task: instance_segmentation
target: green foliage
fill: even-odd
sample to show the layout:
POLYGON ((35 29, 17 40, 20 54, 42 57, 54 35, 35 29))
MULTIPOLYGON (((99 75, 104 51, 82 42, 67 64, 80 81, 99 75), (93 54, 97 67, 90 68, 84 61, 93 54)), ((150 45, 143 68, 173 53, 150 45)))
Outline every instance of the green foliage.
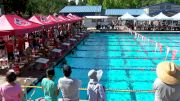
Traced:
POLYGON ((87 0, 79 0, 79 1, 78 5, 83 6, 87 4, 87 0))
POLYGON ((88 5, 99 5, 100 4, 100 0, 87 0, 88 5))
MULTIPOLYGON (((5 12, 8 13, 14 13, 18 11, 24 14, 24 13, 30 16, 31 16, 36 13, 41 14, 39 13, 47 15, 49 14, 58 13, 58 11, 67 5, 68 5, 68 0, 4 0, 4 2, 3 4, 5 8, 5 12)), ((140 8, 149 5, 156 4, 164 2, 169 2, 176 3, 180 4, 180 0, 80 0, 78 5, 102 5, 106 10, 106 8, 110 9, 115 8, 119 9, 126 8, 140 8)), ((75 3, 74 2, 70 2, 69 5, 75 5, 75 3)))
POLYGON ((68 5, 73 6, 77 5, 76 4, 76 2, 74 1, 70 1, 68 4, 68 5))
POLYGON ((57 12, 68 4, 67 0, 6 0, 4 3, 5 8, 5 12, 7 13, 11 13, 19 11, 20 12, 24 14, 26 14, 30 16, 33 16, 31 15, 38 13, 39 15, 39 13, 47 15, 48 14, 59 13, 57 12))

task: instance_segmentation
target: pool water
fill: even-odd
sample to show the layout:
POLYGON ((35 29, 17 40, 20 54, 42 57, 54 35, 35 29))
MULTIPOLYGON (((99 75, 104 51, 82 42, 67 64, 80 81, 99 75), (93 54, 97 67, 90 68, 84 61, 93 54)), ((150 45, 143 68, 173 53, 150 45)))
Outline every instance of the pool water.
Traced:
MULTIPOLYGON (((102 69, 104 73, 102 78, 100 82, 108 89, 129 90, 152 90, 153 83, 156 77, 155 69, 157 64, 162 61, 164 61, 166 54, 166 47, 163 47, 163 52, 160 52, 158 48, 155 53, 155 44, 146 41, 142 41, 142 38, 135 39, 134 36, 128 33, 92 33, 78 45, 73 54, 71 53, 65 57, 69 65, 73 67, 72 73, 72 77, 82 80, 82 88, 86 88, 89 80, 87 74, 90 69, 102 69)), ((106 97, 107 101, 154 101, 154 93, 130 92, 120 92, 106 91, 106 97)), ((169 46, 172 49, 180 50, 180 34, 174 33, 165 34, 159 33, 141 33, 150 39, 161 43, 165 46, 169 46)), ((62 72, 60 68, 61 64, 55 67, 56 75, 54 78, 57 84, 58 79, 63 76, 62 72)), ((173 61, 180 65, 180 55, 178 52, 175 60, 171 60, 172 55, 170 51, 167 58, 168 61, 173 61)), ((31 98, 33 99, 43 97, 43 93, 41 89, 37 89, 36 93, 31 98)), ((87 99, 86 91, 80 91, 80 99, 87 99)), ((28 94, 29 98, 33 90, 28 94)), ((61 98, 61 92, 59 96, 61 98)))

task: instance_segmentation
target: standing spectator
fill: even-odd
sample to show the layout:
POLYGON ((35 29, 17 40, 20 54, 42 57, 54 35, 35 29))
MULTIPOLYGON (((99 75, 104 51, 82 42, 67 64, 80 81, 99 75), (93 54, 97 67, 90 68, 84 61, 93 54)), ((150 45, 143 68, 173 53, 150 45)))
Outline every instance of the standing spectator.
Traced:
POLYGON ((180 66, 178 66, 172 62, 162 62, 158 64, 156 69, 157 77, 158 77, 155 81, 153 87, 154 85, 155 95, 155 101, 180 101, 180 66))
POLYGON ((94 71, 96 70, 90 70, 88 73, 88 78, 89 76, 90 80, 88 84, 87 90, 87 94, 89 98, 89 101, 105 101, 105 89, 99 82, 100 78, 101 79, 103 72, 102 70, 94 71))
POLYGON ((0 38, 0 58, 4 56, 5 56, 5 42, 1 36, 0 38))
POLYGON ((2 101, 22 101, 22 97, 23 95, 22 90, 20 84, 15 83, 16 77, 17 77, 13 70, 11 72, 11 70, 7 72, 6 76, 6 80, 7 82, 1 86, 0 87, 0 94, 2 97, 2 101))
POLYGON ((41 84, 43 88, 44 93, 44 97, 45 101, 57 101, 57 94, 58 96, 57 86, 53 80, 53 78, 55 74, 55 73, 54 69, 47 69, 46 72, 47 78, 43 78, 42 82, 41 83, 41 84))
POLYGON ((17 48, 19 51, 20 58, 25 54, 23 52, 25 48, 25 42, 23 36, 22 37, 18 37, 16 41, 17 41, 16 45, 17 43, 17 48))
POLYGON ((14 43, 12 38, 12 36, 6 44, 6 47, 8 55, 8 59, 11 60, 15 59, 14 58, 14 53, 13 55, 14 49, 14 43))
POLYGON ((64 65, 63 68, 64 77, 60 78, 58 82, 58 89, 61 89, 63 100, 64 101, 79 101, 79 90, 81 83, 81 81, 70 77, 72 70, 71 72, 71 67, 67 65, 64 65))

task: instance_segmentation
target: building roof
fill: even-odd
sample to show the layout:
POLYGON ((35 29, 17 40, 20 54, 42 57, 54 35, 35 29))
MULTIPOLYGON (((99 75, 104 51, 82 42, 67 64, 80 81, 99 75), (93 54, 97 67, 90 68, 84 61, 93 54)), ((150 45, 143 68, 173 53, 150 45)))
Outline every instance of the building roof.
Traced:
POLYGON ((60 9, 59 13, 91 13, 94 12, 92 13, 101 12, 102 6, 68 6, 64 7, 61 11, 60 9))
POLYGON ((140 15, 147 12, 144 11, 144 9, 106 9, 105 14, 106 15, 122 15, 126 13, 128 13, 132 15, 140 15))

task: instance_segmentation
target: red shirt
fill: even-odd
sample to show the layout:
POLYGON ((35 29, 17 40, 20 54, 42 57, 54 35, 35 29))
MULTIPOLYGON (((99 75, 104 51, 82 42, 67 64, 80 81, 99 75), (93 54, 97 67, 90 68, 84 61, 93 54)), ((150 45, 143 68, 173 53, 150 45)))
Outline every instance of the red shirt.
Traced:
POLYGON ((20 38, 19 37, 18 44, 18 49, 19 51, 23 51, 24 49, 25 42, 24 39, 20 38))
POLYGON ((20 70, 19 65, 18 64, 14 64, 13 69, 15 72, 19 72, 20 70))
POLYGON ((13 40, 12 42, 11 40, 7 42, 6 45, 7 52, 13 52, 14 50, 14 45, 13 40))

